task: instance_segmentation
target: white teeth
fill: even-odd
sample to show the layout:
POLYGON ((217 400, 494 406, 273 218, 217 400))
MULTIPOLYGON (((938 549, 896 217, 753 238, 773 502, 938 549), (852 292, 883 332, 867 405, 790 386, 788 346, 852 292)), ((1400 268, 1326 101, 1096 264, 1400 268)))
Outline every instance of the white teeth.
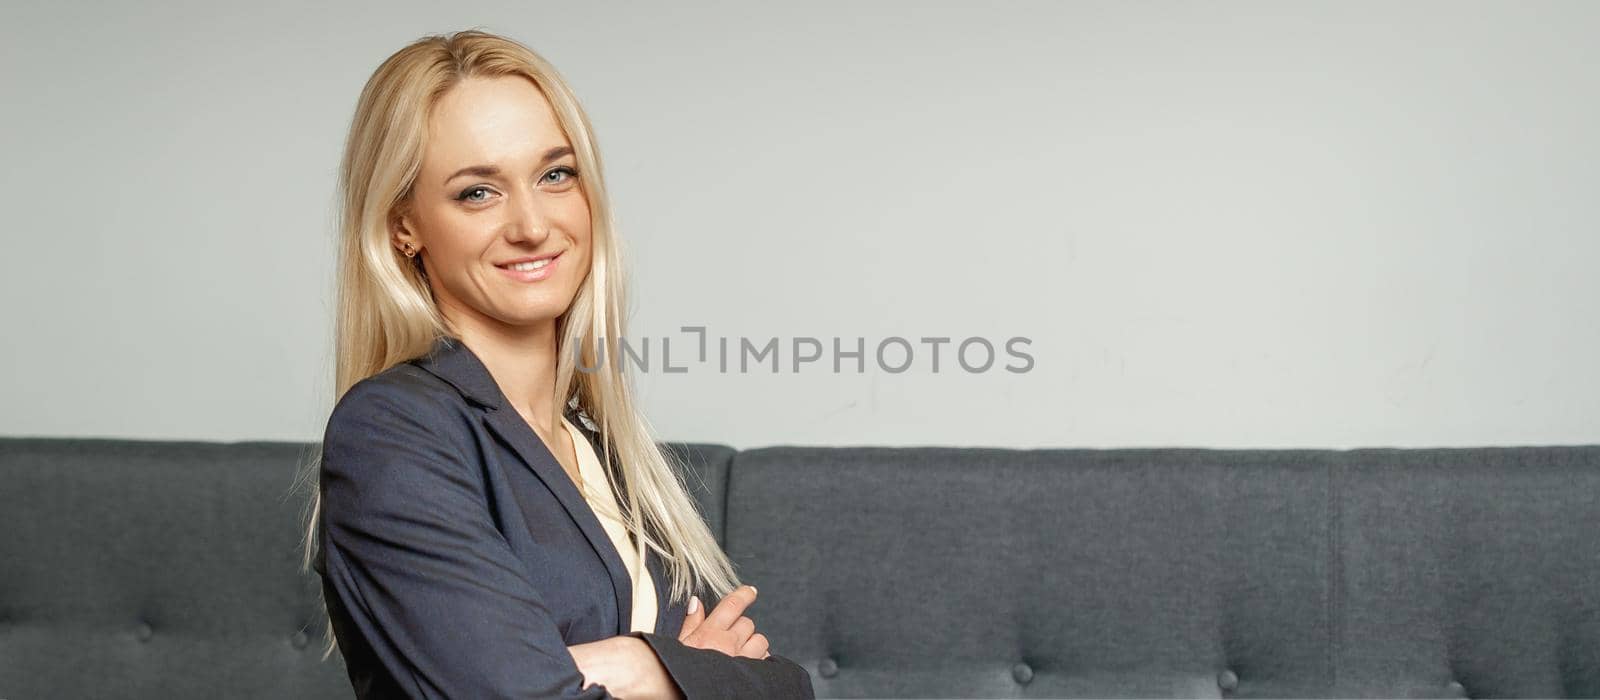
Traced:
POLYGON ((535 261, 520 263, 508 266, 508 269, 520 271, 530 271, 540 269, 548 265, 550 258, 546 258, 535 261))

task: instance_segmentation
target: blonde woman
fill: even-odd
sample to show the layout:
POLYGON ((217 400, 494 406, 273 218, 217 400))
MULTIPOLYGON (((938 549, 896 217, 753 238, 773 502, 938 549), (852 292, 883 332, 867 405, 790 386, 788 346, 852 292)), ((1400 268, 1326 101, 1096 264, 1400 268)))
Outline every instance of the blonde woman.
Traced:
POLYGON ((326 426, 308 526, 307 561, 320 575, 332 633, 359 698, 813 697, 808 672, 793 661, 774 655, 746 612, 756 588, 742 585, 638 411, 622 363, 600 351, 623 338, 624 279, 595 137, 577 100, 550 63, 514 41, 478 30, 420 39, 389 57, 372 75, 359 98, 341 168, 341 231, 336 339, 338 400, 326 426), (700 596, 722 599, 708 612, 700 596))

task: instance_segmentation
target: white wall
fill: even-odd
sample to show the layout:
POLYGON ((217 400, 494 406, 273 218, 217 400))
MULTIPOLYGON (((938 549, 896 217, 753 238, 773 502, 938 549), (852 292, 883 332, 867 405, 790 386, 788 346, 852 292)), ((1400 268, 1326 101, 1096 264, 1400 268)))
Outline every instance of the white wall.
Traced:
POLYGON ((864 338, 869 349, 886 336, 1031 337, 1032 372, 970 374, 949 363, 899 373, 831 374, 831 357, 796 374, 717 374, 714 364, 638 377, 662 436, 750 447, 777 444, 1292 447, 1455 446, 1600 443, 1600 235, 1600 3, 1119 2, 790 4, 430 3, 6 3, 0 22, 3 79, 0 202, 6 308, 0 434, 209 439, 318 439, 331 401, 332 192, 341 141, 359 88, 383 57, 417 36, 475 26, 511 35, 551 58, 578 90, 596 125, 640 289, 632 334, 688 343, 679 326, 704 324, 712 336, 864 338))

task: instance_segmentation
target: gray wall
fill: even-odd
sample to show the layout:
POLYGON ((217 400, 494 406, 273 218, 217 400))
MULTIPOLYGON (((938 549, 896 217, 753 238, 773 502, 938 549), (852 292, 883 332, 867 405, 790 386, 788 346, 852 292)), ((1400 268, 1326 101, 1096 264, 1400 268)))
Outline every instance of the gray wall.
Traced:
POLYGON ((670 340, 681 374, 640 374, 650 416, 664 437, 752 446, 775 444, 1313 447, 1600 443, 1600 282, 1595 274, 1600 224, 1600 3, 1579 2, 885 3, 724 4, 490 3, 6 3, 1 24, 4 265, 5 325, 0 433, 212 439, 318 439, 331 399, 332 194, 341 141, 360 86, 383 57, 418 35, 476 26, 519 38, 558 64, 587 104, 598 132, 638 282, 633 336, 670 340), (683 325, 704 325, 711 337, 865 339, 868 371, 833 375, 830 354, 798 371, 746 375, 693 362, 683 325), (870 350, 888 336, 1031 337, 1032 371, 967 373, 946 353, 936 374, 923 353, 900 374, 879 370, 870 350))

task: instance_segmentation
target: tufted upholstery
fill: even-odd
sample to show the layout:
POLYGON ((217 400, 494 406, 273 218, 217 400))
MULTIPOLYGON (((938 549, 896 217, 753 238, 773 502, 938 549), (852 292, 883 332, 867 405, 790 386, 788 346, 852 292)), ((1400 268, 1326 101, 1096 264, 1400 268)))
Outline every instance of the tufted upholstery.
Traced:
POLYGON ((1600 697, 1600 446, 1328 451, 1167 449, 1027 450, 924 448, 770 448, 739 452, 730 471, 725 547, 770 604, 752 614, 763 631, 811 669, 819 697, 1600 697))
MULTIPOLYGON (((819 697, 1600 697, 1600 446, 1325 451, 1164 449, 1046 450, 773 447, 738 452, 716 445, 671 445, 691 468, 685 478, 744 579, 762 590, 750 613, 779 653, 809 666, 819 697)), ((338 655, 322 662, 314 576, 298 572, 301 497, 290 490, 296 464, 312 455, 310 444, 0 438, 0 698, 345 698, 351 695, 338 655)))

